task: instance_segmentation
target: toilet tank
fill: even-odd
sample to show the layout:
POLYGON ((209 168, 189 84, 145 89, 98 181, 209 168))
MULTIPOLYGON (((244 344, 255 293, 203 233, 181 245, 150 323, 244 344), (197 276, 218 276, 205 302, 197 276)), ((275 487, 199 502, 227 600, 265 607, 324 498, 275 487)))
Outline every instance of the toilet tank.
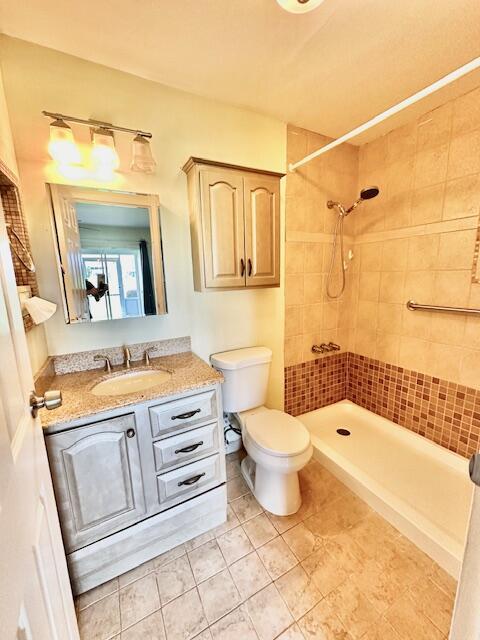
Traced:
POLYGON ((215 354, 211 356, 211 362, 214 367, 222 372, 225 380, 222 386, 223 410, 229 413, 238 412, 264 405, 266 398, 270 365, 272 357, 272 351, 265 347, 249 347, 215 354))

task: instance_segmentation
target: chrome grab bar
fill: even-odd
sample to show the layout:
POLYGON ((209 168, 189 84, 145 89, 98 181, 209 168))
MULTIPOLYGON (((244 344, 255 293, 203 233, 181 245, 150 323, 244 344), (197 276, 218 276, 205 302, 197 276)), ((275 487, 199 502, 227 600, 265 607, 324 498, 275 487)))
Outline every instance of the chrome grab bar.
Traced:
POLYGON ((432 305, 425 305, 416 303, 414 300, 409 300, 406 304, 407 308, 412 311, 417 310, 422 310, 442 312, 453 313, 476 315, 480 315, 480 309, 473 308, 455 307, 432 305))

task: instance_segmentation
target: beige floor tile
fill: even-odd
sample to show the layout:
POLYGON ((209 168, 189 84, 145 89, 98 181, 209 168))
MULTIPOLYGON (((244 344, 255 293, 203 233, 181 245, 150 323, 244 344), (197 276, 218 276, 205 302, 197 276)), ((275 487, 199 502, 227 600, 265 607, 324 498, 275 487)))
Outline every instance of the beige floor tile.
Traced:
POLYGON ((448 595, 430 579, 422 579, 409 590, 416 604, 417 610, 423 613, 444 635, 448 635, 450 628, 454 602, 454 598, 450 595, 448 595))
POLYGON ((113 593, 119 589, 118 577, 111 580, 88 591, 75 598, 75 607, 77 611, 79 611, 84 608, 113 593))
POLYGON ((360 546, 353 540, 348 531, 347 531, 324 540, 324 547, 326 551, 334 560, 339 568, 343 569, 348 573, 361 572, 369 559, 360 546))
POLYGON ((296 623, 295 623, 279 636, 278 635, 278 640, 304 640, 304 637, 300 629, 296 623))
POLYGON ((240 476, 241 471, 240 470, 240 459, 230 459, 230 456, 226 456, 226 473, 227 481, 235 477, 240 476))
POLYGON ((186 552, 184 544, 181 544, 153 559, 154 568, 157 569, 173 560, 185 555, 186 552))
POLYGON ((305 640, 352 640, 350 636, 340 620, 335 614, 333 610, 326 600, 322 600, 298 622, 299 626, 304 636, 305 640))
POLYGON ((332 502, 327 504, 321 512, 305 520, 305 525, 314 533, 322 537, 327 537, 336 536, 357 523, 371 513, 370 507, 357 497, 352 494, 346 494, 337 498, 332 502))
POLYGON ((252 494, 248 494, 230 502, 230 505, 234 511, 240 523, 242 523, 262 513, 263 509, 252 494))
POLYGON ((258 554, 269 574, 272 579, 275 580, 295 566, 297 564, 297 560, 284 541, 281 537, 278 537, 256 550, 258 554))
POLYGON ((259 640, 245 606, 242 605, 212 625, 211 629, 213 640, 259 640))
POLYGON ((299 564, 278 579, 275 583, 277 588, 288 607, 295 620, 298 620, 317 604, 323 597, 310 576, 305 571, 299 564))
POLYGON ((119 576, 119 587, 121 588, 147 575, 153 571, 155 567, 153 561, 148 561, 119 576))
POLYGON ((209 627, 208 629, 206 629, 198 635, 195 636, 194 640, 212 640, 212 635, 209 627))
POLYGON ((224 534, 217 539, 221 550, 227 564, 229 565, 254 550, 245 532, 241 526, 239 526, 224 534))
POLYGON ((259 591, 270 583, 271 579, 256 552, 252 552, 234 563, 230 566, 230 572, 243 600, 247 599, 255 593, 259 591))
POLYGON ((368 560, 361 569, 350 577, 355 583, 359 589, 374 607, 378 613, 383 614, 407 589, 407 585, 404 585, 398 578, 395 572, 385 570, 373 560, 368 560))
POLYGON ((250 598, 246 603, 247 609, 260 640, 272 640, 288 628, 293 623, 293 619, 274 584, 271 584, 250 598))
POLYGON ((393 628, 387 621, 382 619, 363 636, 361 640, 402 640, 393 628))
POLYGON ((423 615, 418 610, 416 605, 411 596, 407 593, 395 602, 385 615, 387 620, 403 640, 444 640, 444 634, 423 615))
POLYGON ((159 610, 121 633, 121 640, 165 640, 165 634, 162 615, 160 610, 159 610))
POLYGON ((278 532, 273 526, 264 512, 243 524, 243 528, 254 547, 257 548, 265 544, 277 536, 278 532))
POLYGON ((323 546, 323 539, 313 534, 302 522, 291 529, 282 534, 282 537, 299 561, 303 560, 323 546))
POLYGON ((215 537, 218 537, 236 527, 240 524, 238 519, 229 503, 227 506, 227 518, 226 522, 214 528, 213 531, 215 537))
POLYGON ((348 631, 352 638, 357 639, 361 638, 379 619, 379 614, 373 606, 363 594, 356 584, 348 578, 345 582, 327 596, 327 600, 348 631))
POLYGON ((186 542, 184 546, 186 551, 191 551, 211 540, 215 537, 213 529, 191 539, 186 542))
POLYGON ((157 579, 160 598, 162 605, 164 605, 191 589, 195 586, 195 580, 186 554, 159 568, 157 572, 157 579))
POLYGON ((281 534, 298 524, 302 521, 302 517, 300 513, 296 513, 292 515, 288 516, 278 516, 274 514, 267 512, 267 515, 270 521, 277 531, 277 532, 281 534))
POLYGON ((200 596, 206 616, 210 624, 212 624, 241 604, 242 600, 227 568, 220 573, 201 583, 198 587, 200 596))
POLYGON ((314 582, 323 595, 327 595, 341 584, 342 584, 349 574, 343 569, 339 567, 333 557, 328 554, 324 548, 315 552, 301 563, 307 574, 311 576, 314 582))
POLYGON ((208 627, 208 623, 203 609, 197 589, 195 588, 172 601, 162 608, 162 612, 167 640, 189 640, 195 637, 208 627))
POLYGON ((119 590, 120 602, 120 607, 122 630, 127 628, 161 607, 155 573, 151 573, 119 590))
POLYGON ((434 565, 432 572, 430 576, 431 580, 445 592, 453 598, 455 598, 456 593, 457 589, 457 581, 438 565, 434 565))
POLYGON ((105 640, 112 637, 120 632, 120 616, 119 593, 115 592, 79 612, 78 619, 81 640, 105 640))
POLYGON ((250 493, 250 491, 244 480, 242 476, 238 476, 227 481, 227 493, 228 503, 242 496, 250 493))
POLYGON ((193 574, 197 583, 201 582, 205 580, 226 568, 226 564, 219 546, 217 540, 212 540, 192 551, 188 552, 188 556, 193 574))
POLYGON ((383 562, 396 553, 394 550, 395 539, 401 534, 382 518, 377 514, 373 513, 360 521, 353 526, 349 532, 351 536, 362 549, 366 555, 373 559, 383 562))

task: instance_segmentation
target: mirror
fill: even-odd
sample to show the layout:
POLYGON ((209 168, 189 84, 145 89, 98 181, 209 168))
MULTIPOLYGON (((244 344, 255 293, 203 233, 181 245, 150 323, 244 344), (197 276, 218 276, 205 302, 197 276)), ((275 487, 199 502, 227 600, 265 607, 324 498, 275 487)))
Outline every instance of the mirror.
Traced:
POLYGON ((63 297, 66 323, 92 322, 140 317, 167 313, 165 292, 158 196, 49 184, 53 214, 59 276, 63 297))

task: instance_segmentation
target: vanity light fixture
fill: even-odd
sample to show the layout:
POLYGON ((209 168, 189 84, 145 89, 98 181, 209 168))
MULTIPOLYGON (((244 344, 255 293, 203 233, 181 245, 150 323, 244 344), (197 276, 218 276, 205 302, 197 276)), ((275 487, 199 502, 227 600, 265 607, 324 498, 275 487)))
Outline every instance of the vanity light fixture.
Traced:
POLYGON ((48 151, 51 157, 60 165, 71 164, 79 164, 81 160, 80 152, 75 142, 72 129, 69 125, 65 123, 63 119, 55 119, 50 125, 50 138, 48 146, 48 151))
POLYGON ((115 147, 114 136, 113 131, 103 127, 99 127, 91 130, 92 142, 92 149, 91 158, 96 170, 103 172, 113 171, 118 169, 120 162, 118 154, 115 147))
POLYGON ((306 13, 313 10, 322 4, 325 0, 277 0, 277 2, 282 8, 291 13, 306 13))
POLYGON ((50 131, 50 142, 48 148, 51 157, 61 165, 70 165, 79 164, 81 160, 80 152, 74 141, 73 132, 67 122, 87 126, 91 129, 92 143, 92 160, 96 170, 100 173, 112 172, 119 167, 120 160, 115 147, 114 132, 134 134, 131 170, 153 174, 156 164, 151 151, 149 140, 153 137, 150 132, 118 126, 110 123, 91 119, 84 119, 53 112, 42 111, 43 115, 52 119, 50 131))

